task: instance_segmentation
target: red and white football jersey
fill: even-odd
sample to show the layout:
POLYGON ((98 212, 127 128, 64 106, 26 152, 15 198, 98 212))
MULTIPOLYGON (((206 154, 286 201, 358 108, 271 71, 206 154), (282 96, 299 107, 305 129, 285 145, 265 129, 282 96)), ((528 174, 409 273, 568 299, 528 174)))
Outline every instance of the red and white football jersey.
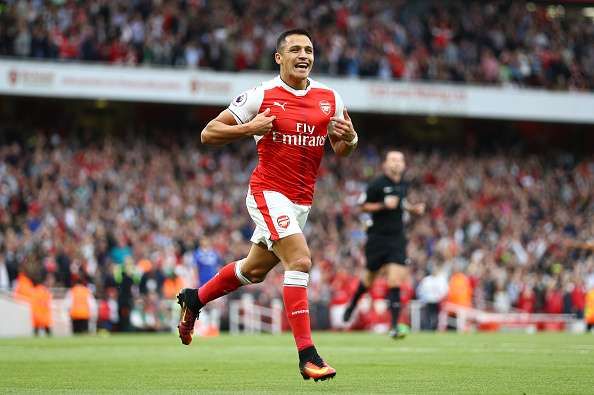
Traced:
POLYGON ((279 76, 239 95, 231 103, 228 109, 240 124, 249 122, 259 113, 269 108, 270 114, 276 116, 272 130, 264 136, 254 136, 257 146, 259 160, 250 180, 250 188, 252 192, 274 191, 282 193, 295 204, 312 205, 315 184, 329 130, 332 126, 330 120, 334 116, 343 118, 344 103, 338 93, 322 84, 310 79, 307 88, 303 90, 297 90, 284 83, 279 76))

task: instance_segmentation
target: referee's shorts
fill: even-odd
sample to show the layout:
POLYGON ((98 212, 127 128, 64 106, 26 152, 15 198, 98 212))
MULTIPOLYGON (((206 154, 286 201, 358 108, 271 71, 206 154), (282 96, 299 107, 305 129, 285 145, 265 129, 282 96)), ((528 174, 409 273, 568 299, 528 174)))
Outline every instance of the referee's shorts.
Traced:
POLYGON ((406 253, 406 240, 403 234, 386 236, 387 235, 377 235, 369 234, 365 247, 366 263, 366 268, 372 272, 378 271, 383 265, 390 263, 395 263, 401 265, 408 265, 408 261, 406 253))

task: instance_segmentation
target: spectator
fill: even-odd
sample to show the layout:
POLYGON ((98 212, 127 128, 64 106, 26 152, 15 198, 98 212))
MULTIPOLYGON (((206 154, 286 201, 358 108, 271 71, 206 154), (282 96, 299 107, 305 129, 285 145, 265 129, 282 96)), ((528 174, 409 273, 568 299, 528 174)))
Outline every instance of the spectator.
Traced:
POLYGON ((203 237, 201 241, 201 245, 197 248, 194 254, 194 260, 198 270, 199 280, 198 286, 204 284, 212 278, 217 273, 219 268, 224 261, 222 260, 220 256, 213 248, 210 239, 207 237, 203 237))
POLYGON ((433 271, 422 279, 417 289, 417 295, 420 300, 425 303, 425 318, 422 324, 422 329, 431 330, 436 330, 438 322, 439 308, 441 302, 448 294, 448 285, 446 275, 440 270, 434 267, 433 271))

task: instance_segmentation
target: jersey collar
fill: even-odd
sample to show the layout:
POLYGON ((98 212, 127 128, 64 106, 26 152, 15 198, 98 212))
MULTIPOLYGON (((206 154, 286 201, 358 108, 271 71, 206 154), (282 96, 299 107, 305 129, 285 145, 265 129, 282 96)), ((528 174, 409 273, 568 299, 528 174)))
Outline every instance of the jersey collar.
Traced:
POLYGON ((308 93, 312 86, 312 80, 308 78, 308 84, 306 88, 302 90, 298 90, 293 88, 284 82, 279 75, 275 79, 278 85, 282 87, 289 92, 296 96, 304 96, 308 93))

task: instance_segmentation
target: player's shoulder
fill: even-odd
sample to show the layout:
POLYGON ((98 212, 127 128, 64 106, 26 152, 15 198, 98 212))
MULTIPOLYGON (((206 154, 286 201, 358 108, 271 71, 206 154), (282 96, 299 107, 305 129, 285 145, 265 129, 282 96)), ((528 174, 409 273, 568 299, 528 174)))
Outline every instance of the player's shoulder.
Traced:
POLYGON ((370 180, 368 184, 370 188, 380 188, 386 185, 388 185, 390 180, 384 175, 383 174, 381 175, 376 177, 370 180))
POLYGON ((309 78, 311 89, 321 89, 335 91, 327 85, 320 82, 316 80, 309 78))
POLYGON ((312 89, 321 90, 330 92, 335 95, 335 97, 341 98, 338 92, 332 88, 327 85, 316 80, 309 78, 311 90, 312 89))
POLYGON ((264 81, 259 84, 248 89, 242 92, 231 101, 230 109, 240 110, 240 108, 244 108, 244 111, 257 111, 264 97, 265 90, 270 86, 271 81, 264 81))
POLYGON ((243 95, 257 95, 255 96, 261 95, 267 90, 269 90, 275 88, 279 86, 277 77, 272 79, 263 81, 256 85, 242 92, 240 96, 243 95))
POLYGON ((282 82, 279 76, 276 77, 265 81, 263 81, 257 88, 262 90, 263 91, 264 91, 277 88, 282 86, 282 82))

